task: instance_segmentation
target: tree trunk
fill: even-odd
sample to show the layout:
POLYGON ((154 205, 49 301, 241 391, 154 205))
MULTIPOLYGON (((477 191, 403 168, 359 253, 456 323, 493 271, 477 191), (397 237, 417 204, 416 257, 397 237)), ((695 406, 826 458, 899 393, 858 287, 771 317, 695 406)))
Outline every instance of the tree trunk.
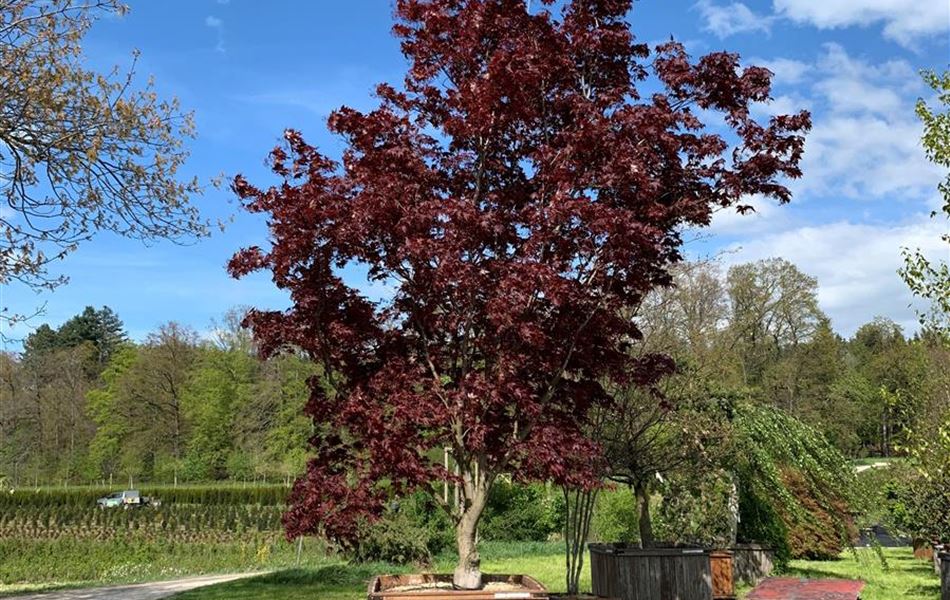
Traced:
POLYGON ((654 542, 650 512, 650 494, 648 482, 638 482, 634 484, 634 490, 637 500, 639 512, 639 528, 641 543, 641 547, 646 548, 651 547, 654 542))
POLYGON ((729 528, 729 538, 730 546, 734 546, 737 542, 737 538, 739 519, 739 506, 740 502, 739 495, 739 480, 735 473, 730 473, 730 484, 728 492, 729 528))
POLYGON ((453 582, 457 588, 466 589, 479 589, 482 585, 482 578, 480 568, 480 558, 478 553, 476 536, 478 515, 474 515, 471 510, 464 512, 456 527, 456 537, 459 561, 454 573, 453 582))
POLYGON ((566 582, 568 595, 576 595, 580 593, 579 584, 584 560, 585 548, 598 491, 597 489, 587 490, 564 487, 562 489, 565 501, 565 524, 564 529, 566 564, 567 569, 566 582))
POLYGON ((460 468, 461 483, 460 487, 461 503, 457 505, 456 538, 459 560, 453 576, 453 583, 456 588, 466 590, 480 589, 482 585, 482 575, 480 569, 480 559, 477 547, 477 526, 486 504, 489 490, 493 477, 487 476, 484 471, 480 474, 477 468, 472 464, 462 464, 460 468))

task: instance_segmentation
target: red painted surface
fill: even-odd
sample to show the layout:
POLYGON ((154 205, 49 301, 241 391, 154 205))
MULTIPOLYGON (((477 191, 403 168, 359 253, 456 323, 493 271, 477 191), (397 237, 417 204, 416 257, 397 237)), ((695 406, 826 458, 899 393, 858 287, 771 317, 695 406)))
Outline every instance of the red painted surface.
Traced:
POLYGON ((861 591, 865 584, 858 580, 830 579, 814 580, 794 578, 767 578, 748 595, 746 600, 857 600, 861 591))

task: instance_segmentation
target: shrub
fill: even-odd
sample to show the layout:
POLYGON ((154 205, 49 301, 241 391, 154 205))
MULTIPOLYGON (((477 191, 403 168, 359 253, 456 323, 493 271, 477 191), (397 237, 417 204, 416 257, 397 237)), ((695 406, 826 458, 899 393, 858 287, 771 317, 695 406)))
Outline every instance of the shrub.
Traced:
POLYGON ((492 488, 486 508, 480 523, 479 532, 481 538, 494 541, 546 541, 553 535, 560 533, 563 523, 563 503, 556 500, 554 495, 559 495, 561 491, 538 484, 526 485, 506 482, 502 480, 496 483, 492 488))
POLYGON ((946 543, 950 543, 950 487, 950 474, 943 474, 936 478, 927 478, 916 472, 913 476, 892 489, 889 507, 895 521, 902 529, 915 537, 946 543))
MULTIPOLYGON (((139 488, 143 495, 159 498, 163 504, 186 504, 240 506, 247 505, 281 506, 285 504, 289 488, 281 485, 202 485, 200 486, 143 486, 139 488)), ((97 499, 109 493, 124 488, 121 484, 109 488, 104 487, 54 488, 21 488, 0 492, 0 511, 11 510, 18 508, 87 507, 95 507, 97 499)))
POLYGON ((737 533, 737 541, 744 543, 760 543, 774 549, 775 555, 774 563, 780 570, 786 567, 791 557, 791 552, 788 541, 788 530, 783 520, 774 508, 772 503, 761 498, 748 486, 739 486, 739 511, 740 517, 737 533))
POLYGON ((686 477, 669 477, 658 490, 664 498, 654 512, 654 535, 659 540, 684 544, 696 544, 708 547, 722 547, 730 544, 732 532, 730 525, 734 516, 730 513, 731 480, 721 472, 710 471, 686 477))
POLYGON ((636 500, 632 490, 624 485, 603 490, 598 494, 591 523, 590 535, 591 541, 608 542, 623 542, 630 543, 639 541, 638 517, 636 500))
POLYGON ((920 477, 912 468, 902 461, 895 461, 883 468, 870 468, 856 474, 855 492, 853 496, 855 500, 855 511, 858 516, 858 526, 862 529, 881 524, 893 533, 915 535, 919 533, 914 527, 909 527, 908 511, 911 507, 912 501, 910 492, 920 477))
MULTIPOLYGON (((816 430, 777 408, 745 404, 736 406, 733 422, 736 430, 737 450, 736 472, 739 478, 740 494, 745 496, 747 504, 770 522, 775 514, 783 521, 788 537, 788 547, 792 557, 835 558, 856 533, 851 513, 851 497, 855 490, 855 477, 852 465, 816 430), (769 510, 762 513, 759 504, 768 504, 769 510)), ((779 532, 773 522, 765 529, 774 536, 779 532)), ((748 541, 767 541, 762 539, 748 541)))
POLYGON ((423 494, 415 494, 395 503, 378 521, 364 524, 356 542, 344 549, 344 553, 351 561, 360 562, 381 561, 398 564, 429 564, 433 556, 454 543, 453 528, 448 518, 432 499, 423 494))

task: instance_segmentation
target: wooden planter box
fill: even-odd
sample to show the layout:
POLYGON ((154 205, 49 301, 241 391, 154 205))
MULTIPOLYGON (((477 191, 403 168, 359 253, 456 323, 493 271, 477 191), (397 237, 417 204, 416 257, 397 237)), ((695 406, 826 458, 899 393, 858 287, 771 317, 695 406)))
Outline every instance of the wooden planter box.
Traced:
POLYGON ((549 594, 542 584, 529 576, 521 575, 482 575, 486 590, 461 590, 451 589, 453 577, 451 574, 411 574, 409 575, 390 575, 378 576, 369 583, 367 600, 549 600, 549 594), (419 589, 405 589, 413 587, 419 589))
POLYGON ((701 548, 643 548, 618 544, 590 544, 592 590, 595 595, 630 600, 712 600, 713 593, 710 552, 701 548))
POLYGON ((550 596, 550 600, 621 600, 616 598, 607 598, 600 596, 596 596, 587 594, 575 595, 571 595, 555 594, 550 596))
POLYGON ((710 561, 710 567, 712 582, 712 592, 714 600, 731 600, 736 599, 734 579, 733 554, 729 551, 717 550, 709 553, 710 561))
POLYGON ((754 586, 771 574, 774 568, 774 550, 769 547, 753 543, 737 544, 727 549, 733 554, 733 576, 734 582, 741 582, 754 586))
POLYGON ((950 600, 950 553, 941 553, 939 556, 940 560, 941 592, 941 600, 950 600))

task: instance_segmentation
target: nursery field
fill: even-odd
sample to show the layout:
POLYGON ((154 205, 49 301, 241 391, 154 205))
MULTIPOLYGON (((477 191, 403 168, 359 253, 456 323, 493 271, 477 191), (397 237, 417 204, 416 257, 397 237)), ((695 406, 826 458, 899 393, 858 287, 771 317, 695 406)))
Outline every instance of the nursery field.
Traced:
MULTIPOLYGON (((161 499, 160 507, 98 509, 96 499, 115 489, 93 487, 21 489, 0 493, 0 592, 67 585, 122 583, 172 578, 195 574, 287 568, 297 565, 296 546, 284 541, 280 520, 287 487, 222 485, 214 486, 141 487, 142 494, 161 499)), ((301 555, 301 565, 314 566, 316 558, 325 556, 323 545, 309 539, 301 555)))

